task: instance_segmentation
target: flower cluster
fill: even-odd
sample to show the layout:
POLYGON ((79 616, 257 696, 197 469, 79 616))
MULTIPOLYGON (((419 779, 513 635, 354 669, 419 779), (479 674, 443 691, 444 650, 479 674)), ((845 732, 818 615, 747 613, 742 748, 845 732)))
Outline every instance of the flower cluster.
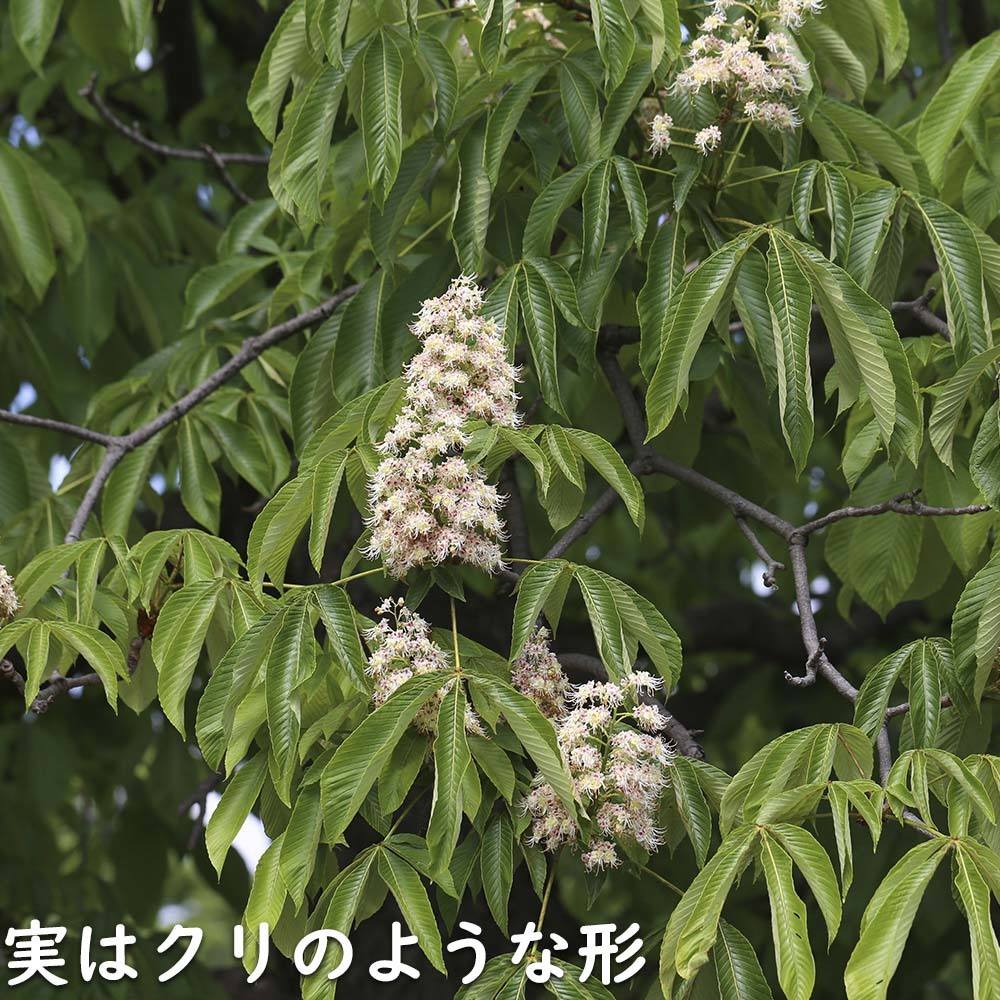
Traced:
POLYGON ((443 296, 425 301, 411 329, 424 345, 406 368, 406 404, 378 447, 383 457, 370 482, 371 514, 368 523, 372 532, 367 556, 383 559, 387 572, 401 578, 409 569, 456 559, 493 573, 503 565, 499 542, 504 538, 504 524, 498 512, 503 499, 494 486, 486 482, 484 470, 466 461, 461 452, 469 440, 465 427, 470 420, 511 427, 518 426, 516 383, 520 373, 510 362, 496 321, 481 316, 482 292, 469 277, 458 277, 443 296))
MULTIPOLYGON (((572 688, 556 721, 558 742, 572 779, 575 793, 593 819, 594 828, 583 832, 548 783, 538 776, 521 804, 531 819, 531 842, 551 852, 566 844, 582 844, 581 860, 588 871, 604 870, 621 864, 616 843, 631 842, 652 853, 663 843, 663 831, 657 826, 656 817, 662 791, 668 784, 672 749, 660 734, 665 724, 657 707, 641 704, 641 695, 651 694, 662 685, 659 679, 642 670, 630 674, 621 684, 591 682, 572 688)), ((550 680, 541 686, 546 708, 551 705, 557 685, 550 680)))
POLYGON ((526 642, 522 652, 511 668, 511 679, 514 687, 535 702, 542 714, 551 719, 558 719, 564 712, 569 689, 569 682, 558 661, 548 646, 549 633, 547 629, 539 628, 526 642))
MULTIPOLYGON (((675 79, 675 93, 692 97, 706 88, 722 96, 728 104, 725 120, 742 104, 743 119, 777 129, 793 129, 802 123, 792 103, 802 89, 802 79, 809 67, 801 58, 789 32, 802 26, 806 16, 822 9, 822 0, 759 0, 751 5, 730 0, 714 0, 711 13, 702 22, 687 49, 688 63, 675 79), (754 13, 753 18, 730 15, 737 8, 754 13)), ((671 141, 669 130, 673 123, 668 115, 658 115, 649 124, 650 150, 657 154, 669 148, 671 141)), ((694 145, 704 156, 719 147, 722 139, 719 124, 713 124, 695 133, 694 145)))
POLYGON ((13 577, 9 573, 4 565, 0 565, 0 622, 13 617, 20 607, 20 602, 14 587, 13 577))
MULTIPOLYGON (((384 704, 397 688, 415 675, 433 671, 450 669, 451 663, 446 653, 432 641, 430 626, 426 620, 406 606, 402 598, 395 599, 387 598, 375 609, 380 621, 363 633, 370 650, 367 671, 374 681, 372 701, 376 709, 384 704)), ((413 720, 414 725, 421 733, 434 734, 437 730, 437 717, 442 700, 454 681, 449 681, 422 707, 413 720)), ((480 735, 485 734, 481 723, 471 706, 466 707, 466 731, 480 735)))

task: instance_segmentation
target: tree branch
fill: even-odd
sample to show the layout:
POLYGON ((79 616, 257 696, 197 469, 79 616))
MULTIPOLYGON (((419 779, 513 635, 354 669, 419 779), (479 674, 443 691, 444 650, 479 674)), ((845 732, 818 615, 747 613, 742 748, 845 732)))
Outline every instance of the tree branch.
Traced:
POLYGON ((913 300, 893 302, 890 307, 891 313, 909 312, 927 328, 939 334, 947 340, 951 339, 949 325, 928 308, 928 303, 938 289, 930 288, 922 295, 913 300))
POLYGON ((66 534, 65 541, 71 542, 79 539, 98 500, 105 482, 125 455, 148 441, 162 430, 182 417, 270 347, 329 317, 339 305, 358 291, 360 284, 352 284, 316 307, 244 340, 239 350, 201 383, 145 424, 128 434, 109 438, 107 444, 108 449, 94 478, 91 482, 66 534))
POLYGON ((95 110, 102 120, 127 139, 144 150, 164 159, 197 160, 204 161, 215 168, 225 186, 243 204, 250 204, 252 199, 239 188, 228 171, 228 164, 267 165, 270 155, 239 152, 220 152, 205 143, 198 149, 170 146, 148 138, 136 127, 128 124, 116 115, 96 91, 97 74, 93 74, 79 93, 95 110))
POLYGON ((88 442, 99 444, 106 447, 111 445, 116 440, 113 436, 87 428, 63 422, 0 409, 0 421, 20 425, 53 431, 75 437, 88 442))

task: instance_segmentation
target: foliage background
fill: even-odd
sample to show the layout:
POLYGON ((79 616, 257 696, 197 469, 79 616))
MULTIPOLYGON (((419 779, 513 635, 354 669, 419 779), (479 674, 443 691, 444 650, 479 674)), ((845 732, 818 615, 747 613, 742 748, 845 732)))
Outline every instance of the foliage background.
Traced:
MULTIPOLYGON (((534 421, 595 432, 631 461, 642 452, 608 380, 610 357, 645 396, 672 307, 635 300, 647 282, 662 290, 749 224, 771 223, 848 267, 857 252, 872 297, 888 306, 921 394, 911 407, 901 390, 880 433, 867 392, 841 417, 824 390, 834 361, 825 315, 805 321, 811 376, 794 387, 815 401, 815 434, 795 439, 749 343, 770 325, 756 249, 735 294, 700 307, 704 341, 670 391, 687 397, 684 413, 645 398, 656 453, 703 473, 797 525, 848 503, 876 504, 920 486, 928 503, 949 507, 996 502, 1000 472, 992 325, 1000 295, 998 78, 1000 39, 986 4, 834 0, 801 34, 814 66, 803 129, 791 134, 750 131, 732 172, 681 147, 655 161, 646 152, 638 102, 675 73, 681 33, 705 13, 672 1, 443 5, 432 1, 245 3, 227 0, 44 0, 3 4, 0 103, 10 141, 0 148, 0 400, 23 413, 122 436, 134 431, 206 378, 247 338, 319 307, 321 312, 115 466, 86 525, 73 524, 106 450, 50 428, 0 422, 0 560, 16 574, 35 566, 39 621, 99 624, 134 670, 115 718, 97 686, 43 688, 44 714, 25 713, 23 681, 0 687, 0 924, 50 916, 72 928, 124 919, 145 938, 139 973, 155 980, 159 932, 178 912, 207 929, 198 969, 155 995, 298 996, 295 976, 278 960, 252 995, 232 962, 228 936, 246 906, 250 882, 242 858, 230 851, 218 883, 190 809, 217 785, 191 732, 199 697, 235 633, 220 611, 182 670, 177 655, 203 594, 196 594, 160 663, 147 612, 182 582, 240 577, 255 520, 281 486, 300 473, 309 438, 344 405, 396 377, 416 345, 406 326, 419 304, 461 271, 480 275, 528 370, 522 395, 534 421), (140 567, 147 532, 191 530, 138 590, 115 565, 140 567), (941 440, 930 416, 962 363, 982 359, 941 440), (870 190, 892 191, 884 244, 866 236, 860 221, 870 190), (653 238, 666 215, 687 233, 687 252, 668 260, 653 238), (539 200, 555 178, 574 177, 563 206, 539 200), (386 103, 365 89, 378 45, 386 103), (569 290, 523 258, 561 261, 569 290), (122 539, 102 550, 61 548, 73 537, 122 539), (170 147, 158 150, 125 133, 131 126, 170 147), (218 169, 214 150, 252 155, 218 169), (930 441, 903 436, 931 419, 930 441), (940 462, 953 437, 954 476, 940 462), (888 457, 877 450, 896 422, 888 457), (170 724, 187 715, 186 738, 170 724)), ((669 706, 715 767, 732 774, 778 735, 853 716, 833 685, 789 686, 806 661, 790 571, 778 570, 776 592, 759 584, 765 567, 726 507, 666 476, 642 476, 646 513, 642 535, 591 467, 582 490, 557 471, 559 489, 539 490, 530 462, 494 460, 510 491, 511 548, 538 559, 596 501, 605 507, 561 555, 625 581, 652 602, 682 638, 685 667, 669 706)), ((996 514, 964 518, 878 517, 840 522, 803 550, 825 656, 856 687, 885 655, 922 636, 951 636, 955 604, 990 556, 996 514)), ((972 997, 969 927, 942 872, 929 886, 890 996, 972 997)), ((334 581, 357 565, 368 429, 350 461, 319 560, 302 536, 283 559, 257 558, 272 583, 334 581)), ((829 952, 814 913, 815 996, 838 997, 866 904, 894 862, 920 838, 889 821, 876 855, 856 836, 854 885, 829 952)), ((437 576, 420 612, 447 629, 450 590, 464 585, 460 631, 505 658, 515 609, 509 583, 458 571, 437 576)), ((993 752, 992 675, 980 659, 969 699, 916 737, 908 720, 892 724, 895 751, 926 743, 962 756, 993 752)), ((675 899, 662 885, 624 870, 609 877, 596 905, 601 919, 640 922, 652 952, 635 996, 655 987, 656 946, 675 899)), ((747 936, 777 990, 766 885, 745 874, 724 915, 747 936)), ((99 669, 58 633, 35 667, 8 625, 0 640, 20 676, 99 669)), ((594 668, 595 641, 586 606, 570 599, 556 648, 576 680, 594 668)), ((588 920, 589 881, 568 864, 558 880, 548 926, 567 933, 588 920)), ((355 935, 357 969, 382 956, 396 904, 372 898, 373 915, 355 935)), ((699 864, 677 824, 677 849, 654 860, 660 874, 686 888, 699 864)), ((510 927, 535 918, 538 902, 522 865, 513 880, 510 927)), ((347 588, 358 614, 367 616, 393 583, 371 576, 347 588)), ((273 837, 288 819, 271 785, 255 808, 273 837)), ((489 906, 474 893, 461 915, 492 928, 489 906)), ((352 854, 378 837, 360 818, 349 831, 352 854)), ((453 992, 428 966, 411 992, 453 992)), ((339 653, 324 641, 318 662, 332 670, 339 653)), ((830 823, 813 829, 836 860, 830 823)), ((994 609, 1000 581, 978 576, 994 609)), ((313 888, 335 872, 325 851, 313 888)), ((936 680, 959 701, 957 680, 946 672, 936 680)), ((491 955, 505 951, 501 933, 489 930, 491 955)), ((93 984, 92 995, 135 994, 93 984)), ((427 827, 422 806, 408 828, 427 827)))

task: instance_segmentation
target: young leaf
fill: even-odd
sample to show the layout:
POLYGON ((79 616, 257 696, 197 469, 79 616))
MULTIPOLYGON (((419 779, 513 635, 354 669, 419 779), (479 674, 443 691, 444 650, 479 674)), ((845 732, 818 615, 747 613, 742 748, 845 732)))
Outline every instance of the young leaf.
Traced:
POLYGON ((448 869, 457 844, 462 822, 463 804, 463 779, 472 762, 465 730, 467 705, 463 683, 456 681, 442 701, 438 714, 438 727, 434 742, 434 784, 430 818, 427 829, 427 844, 431 859, 433 872, 440 873, 448 869))

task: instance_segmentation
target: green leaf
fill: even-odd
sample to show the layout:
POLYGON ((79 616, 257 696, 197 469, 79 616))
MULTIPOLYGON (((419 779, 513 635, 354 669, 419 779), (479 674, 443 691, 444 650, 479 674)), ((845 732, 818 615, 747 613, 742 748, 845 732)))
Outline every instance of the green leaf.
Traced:
POLYGON ((794 462, 796 474, 800 476, 806 464, 813 437, 813 399, 809 352, 812 295, 809 285, 788 248, 780 243, 772 242, 768 258, 768 274, 767 295, 771 316, 780 413, 783 433, 794 462))
POLYGON ((672 996, 673 983, 678 975, 684 979, 691 979, 708 960, 708 953, 716 942, 721 910, 735 881, 750 860, 757 834, 753 827, 747 826, 735 831, 723 841, 716 853, 695 878, 671 914, 665 930, 660 953, 660 985, 665 996, 672 996))
POLYGON ((995 508, 1000 508, 1000 402, 993 404, 984 416, 974 444, 970 461, 970 471, 973 479, 988 503, 995 508))
POLYGON ((129 40, 128 54, 133 57, 144 47, 152 15, 152 0, 119 0, 119 6, 129 40))
POLYGON ((431 813, 427 829, 427 842, 434 873, 447 872, 456 847, 462 823, 463 807, 462 791, 465 774, 472 761, 465 730, 467 703, 462 682, 455 682, 442 701, 438 714, 438 727, 433 746, 435 770, 431 813))
POLYGON ((10 15, 14 38, 29 64, 40 75, 43 60, 53 37, 59 18, 62 7, 62 0, 11 0, 10 15))
POLYGON ((539 273, 533 269, 521 268, 518 273, 519 300, 535 373, 545 401, 558 412, 564 412, 559 388, 556 321, 552 298, 547 286, 539 273))
POLYGON ((718 937, 712 955, 721 1000, 773 1000, 773 995, 761 969, 759 961, 753 947, 743 934, 726 921, 720 921, 718 937))
POLYGON ((828 855, 813 835, 800 827, 785 823, 779 823, 770 827, 769 834, 777 839, 803 875, 819 906, 825 921, 828 933, 828 944, 832 944, 840 925, 842 912, 841 899, 836 877, 828 855))
POLYGON ((401 107, 403 62, 398 46, 390 33, 382 29, 372 38, 364 52, 362 71, 361 106, 361 125, 369 183, 376 206, 381 209, 393 185, 399 168, 402 148, 402 112, 401 107))
POLYGON ((649 250, 647 262, 647 279, 637 298, 637 306, 640 328, 640 366, 646 377, 651 377, 659 357, 662 333, 667 321, 667 310, 672 297, 684 279, 685 263, 685 233, 680 221, 680 213, 674 213, 669 220, 658 228, 649 250))
POLYGON ((225 859, 233 840, 246 821, 255 802, 260 794, 267 772, 267 758, 265 753, 258 753, 243 765, 229 782, 207 824, 205 837, 209 859, 220 878, 225 859))
POLYGON ((352 681, 359 690, 368 691, 368 684, 365 674, 367 659, 361 644, 353 607, 344 589, 340 586, 322 585, 312 589, 312 595, 327 633, 328 642, 338 661, 343 665, 352 681))
POLYGON ((567 766, 560 751, 553 726, 540 712, 532 701, 495 676, 477 670, 471 666, 466 666, 465 671, 473 688, 477 689, 498 704, 507 723, 532 758, 545 780, 549 783, 571 816, 575 817, 576 813, 572 783, 567 766))
POLYGON ((219 530, 221 489, 217 474, 206 453, 196 419, 192 415, 180 420, 178 427, 178 454, 180 469, 181 498, 185 508, 191 517, 215 535, 219 530))
POLYGON ((301 708, 296 688, 310 676, 315 666, 316 654, 311 617, 308 604, 302 601, 289 607, 269 651, 264 676, 267 726, 270 741, 269 758, 272 780, 279 799, 286 805, 291 805, 291 784, 297 760, 301 708))
POLYGON ((631 63, 636 43, 634 28, 621 0, 591 0, 591 15, 597 46, 606 70, 608 90, 612 90, 622 82, 631 63))
POLYGON ((909 643, 884 658, 868 671, 860 688, 855 704, 854 725, 864 731, 870 738, 874 738, 881 729, 894 685, 907 667, 916 647, 920 643, 909 643))
POLYGON ((315 784, 300 787, 285 831, 279 859, 279 871, 295 907, 302 905, 308 883, 315 867, 322 827, 322 815, 319 785, 315 784))
POLYGON ((483 168, 487 119, 484 115, 467 131, 459 149, 459 182, 455 190, 455 200, 451 233, 459 263, 465 273, 476 274, 481 272, 483 265, 483 254, 490 218, 492 187, 488 174, 483 168))
POLYGON ((895 433, 895 444, 913 463, 917 463, 922 433, 922 420, 913 380, 905 354, 889 313, 857 285, 847 272, 836 266, 816 250, 776 230, 772 234, 790 247, 812 286, 813 294, 830 337, 835 356, 840 411, 852 404, 863 385, 872 404, 884 440, 887 446, 895 433))
POLYGON ((547 70, 549 66, 543 65, 527 73, 510 87, 489 114, 485 133, 483 157, 483 163, 492 186, 497 186, 505 154, 519 122, 531 99, 538 82, 547 70))
POLYGON ((409 863, 390 850, 381 850, 378 857, 378 870, 397 902, 411 933, 417 936, 420 947, 431 963, 441 974, 446 974, 437 923, 426 892, 418 874, 409 863))
POLYGON ((325 456, 317 465, 312 476, 312 506, 309 545, 310 560, 316 572, 320 572, 326 550, 328 535, 340 486, 347 463, 348 453, 343 451, 325 456))
POLYGON ((657 363, 646 398, 646 407, 649 426, 647 441, 666 429, 687 390, 691 367, 708 327, 728 288, 745 253, 761 233, 754 228, 726 244, 706 259, 686 277, 671 300, 670 309, 664 311, 659 321, 659 335, 651 334, 659 345, 657 363))
POLYGON ((158 615, 152 641, 152 656, 158 672, 157 690, 161 707, 166 717, 181 734, 185 735, 184 703, 216 605, 222 586, 222 581, 212 580, 186 585, 170 595, 158 615))
POLYGON ((254 121, 267 140, 273 143, 283 99, 289 83, 308 49, 304 0, 295 0, 286 9, 269 39, 261 56, 250 86, 247 98, 247 105, 254 121))
POLYGON ((932 181, 937 185, 941 185, 949 152, 966 119, 979 107, 1000 66, 1000 37, 994 34, 984 38, 961 55, 920 116, 915 137, 916 144, 927 165, 932 181))
POLYGON ((509 757, 506 752, 493 740, 470 733, 467 738, 473 758, 483 773, 497 789, 508 803, 512 803, 516 785, 516 776, 509 757))
POLYGON ((509 659, 513 661, 521 654, 525 643, 535 629, 537 619, 547 599, 554 589, 563 571, 569 564, 562 560, 547 560, 531 566, 523 573, 518 581, 509 659))
POLYGON ((345 739, 324 769, 320 779, 326 839, 333 845, 338 842, 361 806, 390 754, 416 714, 449 677, 445 672, 430 672, 412 677, 345 739))
POLYGON ((256 275, 272 262, 272 256, 233 256, 219 263, 201 269, 189 281, 185 291, 185 310, 183 324, 189 330, 211 309, 228 298, 245 285, 256 275))
POLYGON ((558 75, 561 103, 568 127, 569 135, 577 163, 588 163, 596 157, 601 125, 597 90, 587 73, 572 61, 563 61, 560 66, 558 75))
POLYGON ((973 995, 978 998, 1000 995, 1000 948, 991 919, 991 895, 990 888, 979 868, 975 853, 970 857, 963 844, 958 844, 955 855, 954 876, 955 886, 962 901, 969 928, 973 975, 973 995))
POLYGON ((56 264, 50 231, 30 179, 29 170, 34 169, 25 153, 5 142, 0 144, 0 230, 9 253, 37 300, 41 300, 55 272, 56 264))
POLYGON ((577 428, 572 427, 564 429, 577 453, 601 475, 605 480, 622 498, 631 518, 641 533, 643 529, 645 518, 644 494, 638 480, 626 465, 619 454, 607 440, 596 434, 577 428))
POLYGON ((491 914, 506 938, 508 932, 508 903, 513 881, 514 845, 514 835, 510 817, 504 809, 492 816, 484 831, 480 856, 480 866, 483 889, 491 914))
POLYGON ((960 367, 956 374, 946 382, 940 394, 936 397, 928 427, 930 439, 941 460, 950 468, 954 468, 952 455, 954 439, 966 405, 977 383, 989 372, 994 372, 1000 356, 1000 346, 973 357, 960 367))
POLYGON ((694 766, 687 757, 678 756, 673 760, 671 782, 677 807, 695 853, 695 857, 699 867, 703 867, 706 861, 711 840, 712 832, 711 814, 694 766))
POLYGON ((632 669, 632 659, 629 652, 629 645, 621 615, 612 589, 606 576, 589 567, 577 566, 574 573, 587 609, 599 655, 607 668, 611 679, 618 681, 632 669))
POLYGON ((772 932, 779 982, 787 1000, 807 1000, 811 997, 815 981, 815 964, 809 944, 805 904, 795 891, 791 858, 767 831, 761 835, 760 861, 764 871, 770 903, 772 932))
POLYGON ((950 333, 957 357, 964 361, 989 349, 992 344, 984 286, 982 258, 972 227, 958 212, 936 199, 926 197, 913 200, 923 219, 935 253, 941 278, 950 333))
MULTIPOLYGON (((339 931, 346 936, 350 934, 357 911, 364 897, 366 889, 383 852, 373 846, 362 851, 354 861, 340 872, 326 890, 314 909, 310 922, 310 928, 323 927, 339 931)), ((303 979, 302 995, 304 1000, 329 1000, 333 984, 326 978, 339 964, 344 956, 341 947, 334 942, 334 946, 328 949, 320 967, 312 976, 303 979)))
POLYGON ((321 221, 323 214, 320 197, 326 186, 332 132, 347 78, 347 70, 358 50, 353 49, 345 55, 345 68, 327 65, 317 68, 298 90, 284 111, 282 129, 277 138, 269 165, 268 176, 270 187, 282 209, 307 221, 321 221))
POLYGON ((639 7, 646 21, 652 43, 650 63, 653 70, 657 68, 665 54, 671 61, 679 53, 681 44, 681 34, 677 0, 639 0, 639 7))
POLYGON ((968 583, 960 596, 952 618, 951 640, 954 653, 954 668, 956 680, 972 704, 977 707, 996 663, 997 651, 1000 644, 1000 548, 997 548, 990 560, 968 583))
POLYGON ((931 878, 947 852, 950 843, 942 838, 936 838, 913 848, 890 870, 867 906, 862 920, 860 937, 846 967, 845 984, 848 1000, 885 1000, 889 984, 898 965, 920 901, 931 878))

